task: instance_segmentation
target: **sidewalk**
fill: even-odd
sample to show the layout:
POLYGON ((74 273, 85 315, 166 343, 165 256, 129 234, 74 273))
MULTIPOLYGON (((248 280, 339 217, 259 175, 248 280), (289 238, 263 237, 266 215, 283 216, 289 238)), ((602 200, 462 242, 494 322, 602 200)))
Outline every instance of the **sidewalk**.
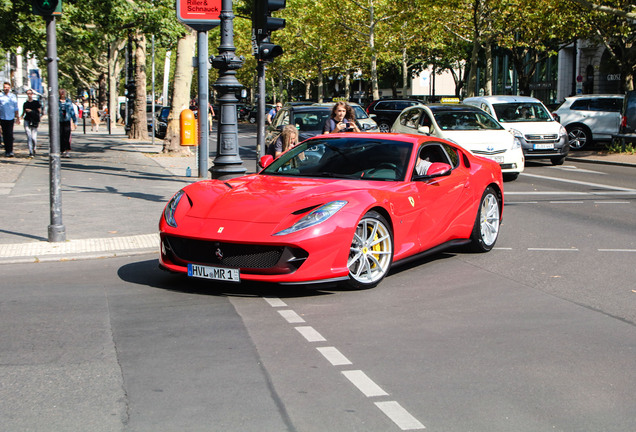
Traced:
MULTIPOLYGON (((195 154, 186 157, 161 155, 163 141, 155 138, 155 143, 128 140, 121 126, 114 129, 110 136, 103 126, 99 133, 90 132, 88 127, 85 135, 81 126, 73 133, 71 159, 61 158, 62 222, 66 231, 66 242, 48 243, 48 227, 50 223, 50 191, 48 144, 48 125, 44 123, 40 126, 38 139, 39 147, 36 157, 28 158, 24 129, 20 126, 15 127, 15 158, 5 158, 0 151, 0 198, 4 204, 0 208, 0 263, 34 262, 107 257, 154 252, 159 251, 158 222, 165 203, 184 185, 198 180, 198 162, 195 154), (189 166, 193 177, 185 176, 189 166)), ((254 171, 255 127, 250 125, 239 131, 239 144, 244 166, 249 173, 254 171)), ((210 136, 209 147, 212 153, 209 164, 212 168, 216 144, 216 132, 210 136)))
MULTIPOLYGON (((67 242, 48 243, 48 226, 50 222, 50 187, 48 151, 40 150, 35 158, 29 159, 23 126, 15 127, 15 158, 4 158, 0 151, 0 198, 3 204, 0 208, 0 264, 96 258, 146 253, 159 253, 158 222, 166 202, 184 185, 198 180, 198 177, 185 177, 188 166, 193 176, 198 174, 198 164, 195 154, 186 157, 161 155, 162 141, 155 138, 155 146, 150 142, 135 142, 127 139, 122 127, 116 127, 109 136, 105 127, 98 133, 90 132, 90 127, 85 134, 81 125, 73 135, 71 159, 62 158, 62 222, 65 227, 67 242)), ((636 167, 636 155, 607 154, 594 151, 570 152, 569 161, 624 165, 636 167)), ((254 125, 239 124, 239 148, 243 165, 248 173, 255 171, 255 153, 256 129, 254 125)), ((48 146, 48 125, 44 123, 40 126, 38 139, 41 150, 48 146)), ((212 168, 216 144, 216 130, 210 138, 209 147, 212 154, 208 165, 212 168)))

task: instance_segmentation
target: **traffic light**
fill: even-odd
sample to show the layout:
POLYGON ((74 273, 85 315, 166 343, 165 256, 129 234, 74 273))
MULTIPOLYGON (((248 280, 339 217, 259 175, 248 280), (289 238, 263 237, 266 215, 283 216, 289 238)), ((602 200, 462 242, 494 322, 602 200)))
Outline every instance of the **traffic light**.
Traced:
POLYGON ((254 8, 252 17, 253 25, 254 54, 259 61, 271 62, 274 58, 283 54, 282 47, 271 42, 270 37, 271 32, 281 29, 285 27, 285 19, 272 17, 271 12, 285 8, 286 4, 286 0, 255 0, 254 8))
POLYGON ((32 4, 32 13, 36 15, 44 16, 44 17, 56 15, 61 15, 62 0, 31 0, 32 4))

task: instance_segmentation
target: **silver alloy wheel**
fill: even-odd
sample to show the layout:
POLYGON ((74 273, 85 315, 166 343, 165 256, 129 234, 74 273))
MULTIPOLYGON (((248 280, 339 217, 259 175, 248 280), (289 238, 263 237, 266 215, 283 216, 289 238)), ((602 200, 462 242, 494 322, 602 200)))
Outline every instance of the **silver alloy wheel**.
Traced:
POLYGON ((378 124, 378 129, 379 127, 380 132, 386 133, 390 132, 390 130, 391 126, 388 123, 382 122, 378 124))
POLYGON ((480 226, 481 238, 484 244, 488 247, 492 246, 497 239, 498 235, 500 220, 500 214, 499 203, 496 196, 492 193, 488 193, 483 199, 480 208, 480 226))
POLYGON ((350 277, 362 286, 372 286, 381 280, 386 274, 390 267, 393 253, 391 232, 380 216, 376 218, 369 214, 361 219, 356 229, 350 249, 350 253, 347 265, 350 273, 350 277))
POLYGON ((568 136, 569 146, 574 149, 580 149, 584 147, 587 143, 588 139, 588 135, 585 130, 579 127, 574 127, 568 132, 568 136))

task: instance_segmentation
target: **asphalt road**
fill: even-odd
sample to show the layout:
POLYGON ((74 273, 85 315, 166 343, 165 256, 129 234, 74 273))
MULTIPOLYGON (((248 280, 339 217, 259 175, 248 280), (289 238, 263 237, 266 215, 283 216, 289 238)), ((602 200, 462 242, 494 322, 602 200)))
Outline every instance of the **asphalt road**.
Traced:
POLYGON ((217 286, 164 273, 156 268, 156 255, 99 260, 0 266, 0 429, 10 431, 346 431, 428 430, 433 431, 636 431, 636 316, 634 284, 636 178, 634 168, 573 164, 558 167, 532 162, 518 181, 506 183, 504 221, 496 249, 485 255, 451 251, 393 270, 378 288, 364 291, 273 287, 263 285, 217 286))

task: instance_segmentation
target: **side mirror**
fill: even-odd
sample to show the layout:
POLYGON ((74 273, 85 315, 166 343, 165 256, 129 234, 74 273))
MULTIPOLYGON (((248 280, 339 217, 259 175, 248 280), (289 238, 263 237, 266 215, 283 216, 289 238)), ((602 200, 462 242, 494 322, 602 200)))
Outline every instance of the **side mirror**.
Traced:
POLYGON ((375 114, 369 114, 369 117, 373 119, 374 119, 378 116, 375 114))
POLYGON ((260 165, 263 169, 270 165, 274 160, 273 156, 269 155, 265 155, 260 158, 260 165))
POLYGON ((428 126, 419 126, 418 129, 418 133, 421 134, 426 134, 426 135, 430 134, 430 127, 428 126))
POLYGON ((452 169, 451 165, 444 163, 435 162, 430 165, 425 175, 418 175, 414 176, 414 180, 425 180, 440 177, 451 175, 452 169))

